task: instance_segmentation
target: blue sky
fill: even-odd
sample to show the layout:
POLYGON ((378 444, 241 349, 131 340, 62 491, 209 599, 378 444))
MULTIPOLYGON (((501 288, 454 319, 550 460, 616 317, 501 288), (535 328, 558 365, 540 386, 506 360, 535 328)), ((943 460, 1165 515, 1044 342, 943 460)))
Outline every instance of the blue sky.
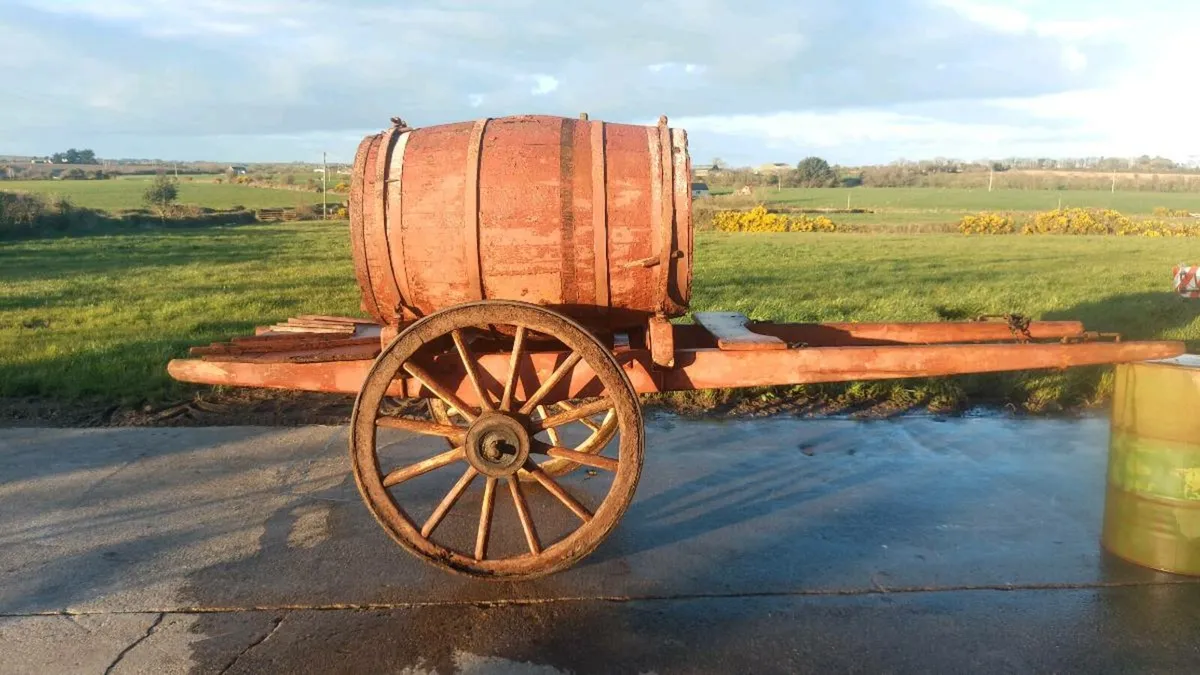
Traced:
POLYGON ((1181 0, 818 0, 698 0, 586 3, 501 0, 0 0, 0 63, 9 80, 0 114, 0 154, 46 154, 72 146, 93 148, 100 157, 269 161, 351 160, 357 141, 398 115, 417 126, 522 113, 591 114, 594 119, 651 124, 661 113, 688 131, 694 162, 720 157, 735 164, 792 161, 813 153, 844 164, 941 157, 1155 155, 1200 162, 1200 4, 1181 0))

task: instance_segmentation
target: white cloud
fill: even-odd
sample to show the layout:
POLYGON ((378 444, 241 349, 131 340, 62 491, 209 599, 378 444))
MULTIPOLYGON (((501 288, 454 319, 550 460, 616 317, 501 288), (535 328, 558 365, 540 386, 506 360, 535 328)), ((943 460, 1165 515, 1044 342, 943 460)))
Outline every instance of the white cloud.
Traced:
POLYGON ((1086 68, 1088 61, 1086 56, 1076 47, 1067 44, 1062 51, 1062 60, 1064 65, 1068 70, 1077 71, 1086 68))
POLYGON ((559 85, 559 81, 553 76, 542 74, 538 74, 531 76, 535 83, 530 93, 537 96, 548 94, 558 89, 559 85))
POLYGON ((383 128, 394 114, 418 125, 532 112, 575 116, 580 110, 613 122, 655 119, 662 112, 688 128, 695 151, 759 157, 810 146, 873 162, 928 152, 972 156, 994 147, 1141 140, 1161 144, 1168 133, 1182 138, 1191 127, 1177 111, 1195 103, 1186 84, 1200 59, 1188 30, 1200 12, 1169 0, 1142 0, 1138 6, 997 0, 862 0, 851 4, 815 0, 617 0, 605 7, 524 0, 410 0, 402 5, 371 0, 13 0, 0 2, 0 64, 10 76, 9 96, 20 104, 0 107, 0 152, 48 153, 61 144, 64 128, 89 137, 75 142, 105 154, 124 156, 150 139, 163 145, 162 156, 228 143, 250 161, 286 149, 290 138, 306 139, 296 152, 328 139, 335 160, 353 156, 355 134, 383 128), (1053 97, 1091 91, 1127 92, 1139 77, 1156 84, 1136 91, 1159 103, 1137 113, 1167 125, 1149 136, 1122 130, 1108 107, 1081 116, 1057 110, 1053 97), (1157 3, 1164 7, 1158 15, 1142 6, 1157 3))
POLYGON ((999 31, 1016 34, 1031 33, 1041 36, 1075 41, 1111 35, 1125 27, 1123 22, 1111 16, 1063 19, 1044 19, 1035 17, 1029 3, 1020 3, 1027 8, 1022 9, 1006 4, 976 0, 934 0, 935 4, 951 9, 966 19, 999 31))
POLYGON ((953 10, 969 20, 1003 32, 1018 33, 1030 30, 1033 22, 1027 13, 1016 8, 973 0, 936 0, 936 3, 953 10))
POLYGON ((648 65, 646 69, 653 73, 658 73, 675 74, 681 72, 690 75, 700 75, 705 73, 708 69, 706 66, 695 63, 689 63, 664 62, 648 65))

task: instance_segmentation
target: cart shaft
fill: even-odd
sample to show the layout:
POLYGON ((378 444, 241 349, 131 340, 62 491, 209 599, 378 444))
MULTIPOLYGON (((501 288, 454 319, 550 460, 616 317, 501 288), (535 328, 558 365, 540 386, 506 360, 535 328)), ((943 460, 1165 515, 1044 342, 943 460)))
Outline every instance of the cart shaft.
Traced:
MULTIPOLYGON (((1073 367, 1170 358, 1185 353, 1185 344, 1177 341, 1136 341, 1126 342, 954 344, 824 347, 761 351, 725 351, 713 348, 676 349, 674 369, 657 369, 652 363, 649 351, 637 349, 618 352, 617 357, 638 393, 894 379, 1073 367)), ((356 394, 373 362, 367 359, 308 363, 255 363, 213 360, 183 359, 170 362, 168 369, 174 379, 194 383, 356 394)), ((567 357, 562 351, 529 353, 517 384, 519 396, 527 395, 567 357)), ((498 394, 508 372, 508 354, 489 354, 478 356, 479 374, 486 389, 498 394)), ((554 389, 548 399, 588 396, 595 383, 593 373, 582 363, 554 389)), ((478 400, 454 353, 441 357, 435 367, 457 383, 457 395, 470 404, 478 400)), ((413 380, 397 381, 389 393, 397 397, 432 397, 413 380)))

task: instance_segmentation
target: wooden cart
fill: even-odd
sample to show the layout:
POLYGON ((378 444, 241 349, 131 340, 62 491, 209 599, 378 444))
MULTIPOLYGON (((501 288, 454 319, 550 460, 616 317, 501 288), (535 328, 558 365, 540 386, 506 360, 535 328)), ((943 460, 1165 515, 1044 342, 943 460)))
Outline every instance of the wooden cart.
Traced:
POLYGON ((734 312, 696 312, 691 325, 670 322, 689 311, 692 259, 690 168, 685 133, 661 123, 647 127, 550 116, 519 116, 412 129, 396 118, 391 129, 364 139, 356 157, 351 193, 351 241, 364 310, 371 319, 303 315, 225 343, 193 348, 191 358, 171 361, 168 372, 182 382, 357 394, 350 426, 350 450, 355 481, 372 515, 401 546, 437 567, 486 578, 529 578, 565 569, 597 548, 629 506, 642 468, 645 441, 639 393, 918 377, 1066 367, 1157 359, 1185 353, 1182 342, 1126 342, 1089 332, 1075 321, 1038 322, 1015 316, 966 322, 795 324, 756 322, 734 312), (383 438, 393 430, 444 439, 445 445, 418 458, 391 459, 383 438))

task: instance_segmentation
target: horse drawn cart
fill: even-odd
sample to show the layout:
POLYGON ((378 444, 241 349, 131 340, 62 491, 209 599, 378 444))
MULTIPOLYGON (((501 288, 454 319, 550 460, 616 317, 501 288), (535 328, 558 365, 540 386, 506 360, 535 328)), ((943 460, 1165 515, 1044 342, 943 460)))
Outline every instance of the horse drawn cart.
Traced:
POLYGON ((364 501, 383 529, 408 551, 441 568, 486 578, 531 578, 567 568, 595 549, 627 510, 640 476, 645 442, 639 393, 902 378, 1079 366, 1169 358, 1185 352, 1181 342, 1133 342, 1089 332, 1077 321, 1034 322, 1016 316, 963 322, 792 324, 752 321, 734 312, 696 312, 690 325, 670 322, 689 313, 693 249, 687 134, 666 124, 643 126, 548 116, 518 116, 414 129, 395 118, 391 128, 363 139, 356 156, 350 198, 352 252, 364 310, 371 319, 304 315, 223 343, 193 348, 190 358, 171 361, 167 370, 178 380, 197 383, 356 394, 349 433, 353 474, 364 501), (389 437, 433 436, 417 457, 393 458, 389 437), (409 488, 439 476, 434 487, 409 488))

